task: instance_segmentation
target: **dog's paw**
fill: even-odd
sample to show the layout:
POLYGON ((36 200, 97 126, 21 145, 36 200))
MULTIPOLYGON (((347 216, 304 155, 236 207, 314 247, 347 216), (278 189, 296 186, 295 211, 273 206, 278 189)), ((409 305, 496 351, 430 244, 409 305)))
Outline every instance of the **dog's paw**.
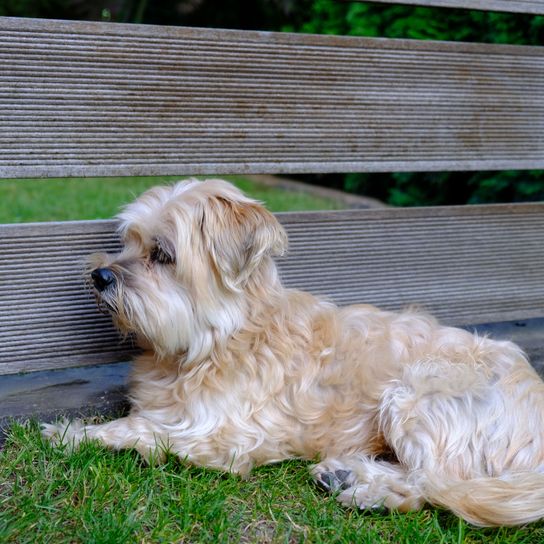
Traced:
POLYGON ((326 491, 333 493, 344 490, 354 485, 356 479, 354 474, 352 471, 342 467, 335 459, 334 461, 325 461, 314 466, 311 470, 312 475, 317 485, 326 491))
POLYGON ((349 481, 352 475, 351 471, 340 469, 333 472, 326 471, 315 474, 314 477, 317 485, 326 491, 333 493, 351 487, 351 483, 349 481))
POLYGON ((343 491, 337 496, 337 500, 345 506, 358 508, 362 510, 382 511, 389 510, 394 510, 402 512, 406 512, 421 509, 425 502, 422 496, 413 489, 406 487, 398 487, 394 489, 382 483, 378 480, 367 484, 358 484, 343 491))
POLYGON ((84 424, 79 420, 70 421, 65 419, 53 424, 41 423, 41 432, 42 436, 55 446, 65 446, 68 451, 74 451, 86 437, 84 424))
POLYGON ((356 485, 346 488, 337 496, 337 500, 344 506, 364 510, 383 511, 387 509, 385 497, 377 496, 371 492, 369 485, 364 484, 362 485, 356 485))

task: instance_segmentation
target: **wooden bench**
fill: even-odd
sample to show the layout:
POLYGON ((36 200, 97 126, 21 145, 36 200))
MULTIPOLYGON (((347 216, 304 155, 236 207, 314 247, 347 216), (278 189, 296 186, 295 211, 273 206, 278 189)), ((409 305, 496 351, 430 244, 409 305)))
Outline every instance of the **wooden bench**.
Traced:
MULTIPOLYGON (((194 175, 517 169, 544 168, 544 113, 544 48, 501 45, 452 43, 60 21, 0 18, 0 112, 0 178, 171 174, 194 175)), ((285 284, 328 296, 342 304, 365 302, 392 309, 416 303, 448 322, 516 340, 527 350, 538 368, 544 361, 541 336, 544 320, 544 203, 509 205, 277 214, 290 235, 290 255, 279 263, 285 284)), ((0 422, 36 414, 47 420, 62 412, 91 413, 122 409, 123 386, 134 347, 120 341, 108 318, 99 313, 82 277, 83 258, 95 250, 115 251, 118 246, 114 221, 0 225, 0 406, 0 422)), ((544 13, 544 1, 408 0, 422 5, 477 7, 544 13)))

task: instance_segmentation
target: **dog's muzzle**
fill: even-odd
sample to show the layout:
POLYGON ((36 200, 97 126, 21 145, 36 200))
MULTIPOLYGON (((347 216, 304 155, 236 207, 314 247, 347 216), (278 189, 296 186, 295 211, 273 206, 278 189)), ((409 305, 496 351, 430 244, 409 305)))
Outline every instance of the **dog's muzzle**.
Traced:
POLYGON ((94 286, 98 292, 103 292, 107 288, 111 286, 115 285, 116 279, 114 273, 108 268, 97 268, 91 272, 91 277, 93 281, 94 286))

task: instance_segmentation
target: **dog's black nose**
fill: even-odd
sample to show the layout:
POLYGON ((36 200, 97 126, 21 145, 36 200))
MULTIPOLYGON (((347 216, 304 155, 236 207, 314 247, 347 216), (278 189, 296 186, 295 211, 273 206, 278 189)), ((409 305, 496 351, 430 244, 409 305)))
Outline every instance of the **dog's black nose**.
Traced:
POLYGON ((93 281, 95 288, 99 291, 103 291, 109 286, 115 283, 115 277, 112 271, 108 268, 97 268, 91 272, 91 277, 93 281))

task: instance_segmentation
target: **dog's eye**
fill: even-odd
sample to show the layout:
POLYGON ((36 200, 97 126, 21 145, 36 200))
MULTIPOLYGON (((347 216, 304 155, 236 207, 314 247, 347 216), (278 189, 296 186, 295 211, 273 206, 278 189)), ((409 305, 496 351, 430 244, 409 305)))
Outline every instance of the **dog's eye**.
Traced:
POLYGON ((173 258, 167 253, 158 245, 153 247, 150 253, 150 261, 154 263, 169 264, 173 263, 173 258))

